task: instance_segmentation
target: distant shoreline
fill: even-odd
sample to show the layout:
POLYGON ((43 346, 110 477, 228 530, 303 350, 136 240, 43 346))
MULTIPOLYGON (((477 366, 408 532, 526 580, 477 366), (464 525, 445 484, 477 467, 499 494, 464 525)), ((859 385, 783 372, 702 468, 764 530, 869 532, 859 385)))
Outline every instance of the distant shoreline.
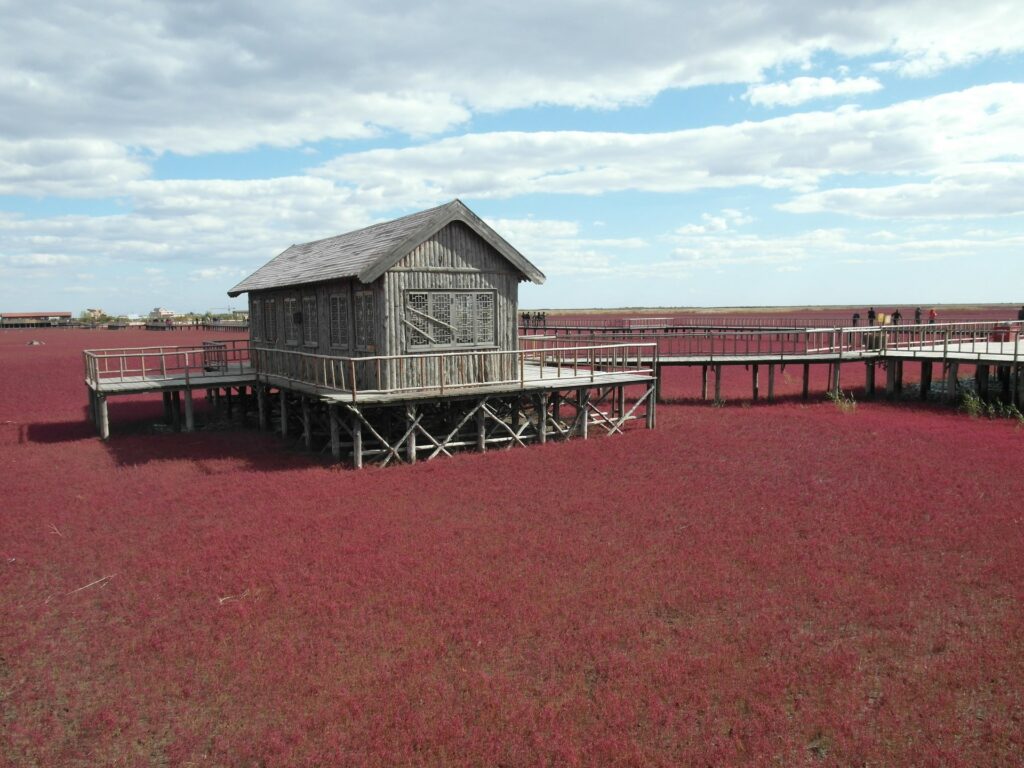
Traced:
MULTIPOLYGON (((519 308, 525 312, 545 312, 552 315, 609 314, 634 313, 639 315, 676 314, 699 314, 766 313, 779 314, 797 312, 842 312, 864 311, 869 305, 797 305, 789 306, 670 307, 620 307, 571 309, 567 308, 519 308)), ((1022 304, 1014 303, 914 304, 890 305, 879 303, 875 305, 880 311, 888 311, 898 305, 905 314, 918 306, 925 310, 935 308, 938 312, 947 311, 977 311, 989 309, 1018 309, 1022 304)))

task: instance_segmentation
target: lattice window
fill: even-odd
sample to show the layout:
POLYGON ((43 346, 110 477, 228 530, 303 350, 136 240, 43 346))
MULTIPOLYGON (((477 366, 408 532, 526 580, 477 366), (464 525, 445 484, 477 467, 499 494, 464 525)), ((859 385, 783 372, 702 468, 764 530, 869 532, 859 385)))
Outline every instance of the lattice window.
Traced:
POLYGON ((428 294, 424 292, 415 292, 406 294, 406 307, 408 308, 406 320, 409 330, 407 337, 409 341, 408 345, 410 348, 425 347, 435 343, 428 318, 429 314, 429 303, 428 294))
POLYGON ((261 302, 257 299, 250 299, 250 338, 253 340, 259 340, 262 336, 262 325, 261 302))
POLYGON ((273 342, 277 340, 277 304, 276 299, 267 299, 264 304, 264 332, 263 336, 266 341, 273 342))
POLYGON ((475 294, 474 343, 484 345, 490 345, 495 343, 495 316, 494 311, 495 297, 493 292, 481 292, 475 294))
POLYGON ((318 343, 318 324, 317 301, 315 296, 307 296, 303 298, 302 328, 304 343, 309 346, 316 346, 318 343))
POLYGON ((464 346, 489 346, 495 344, 495 295, 493 291, 418 291, 406 293, 404 322, 408 349, 412 350, 464 346))
POLYGON ((294 298, 285 298, 284 302, 286 341, 287 344, 298 344, 298 326, 295 321, 295 314, 298 310, 298 301, 294 298))
POLYGON ((330 313, 330 343, 332 347, 347 349, 349 345, 350 328, 349 323, 349 300, 347 294, 333 294, 329 297, 330 313))
POLYGON ((374 305, 372 291, 359 291, 354 294, 354 318, 355 344, 356 348, 362 351, 369 351, 373 346, 374 339, 373 330, 374 305))

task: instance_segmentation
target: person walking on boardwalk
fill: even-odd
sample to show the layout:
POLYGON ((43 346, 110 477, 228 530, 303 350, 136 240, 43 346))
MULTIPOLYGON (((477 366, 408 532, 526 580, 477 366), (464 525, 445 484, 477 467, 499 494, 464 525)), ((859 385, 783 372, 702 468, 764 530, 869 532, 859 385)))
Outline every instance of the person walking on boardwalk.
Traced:
POLYGON ((902 317, 901 313, 899 308, 894 310, 891 316, 891 321, 893 325, 899 325, 901 321, 902 317))
POLYGON ((1017 315, 1017 319, 1020 321, 1024 321, 1024 306, 1023 304, 1021 308, 1018 312, 1017 315))
POLYGON ((922 318, 922 310, 920 307, 916 307, 914 315, 914 321, 915 325, 921 324, 922 318))
POLYGON ((928 321, 931 325, 935 323, 937 318, 937 312, 934 308, 930 308, 928 315, 928 321))
POLYGON ((876 316, 876 312, 874 308, 870 307, 867 313, 868 325, 873 327, 875 324, 876 316))
POLYGON ((854 312, 852 316, 852 327, 858 327, 861 316, 859 312, 854 312))

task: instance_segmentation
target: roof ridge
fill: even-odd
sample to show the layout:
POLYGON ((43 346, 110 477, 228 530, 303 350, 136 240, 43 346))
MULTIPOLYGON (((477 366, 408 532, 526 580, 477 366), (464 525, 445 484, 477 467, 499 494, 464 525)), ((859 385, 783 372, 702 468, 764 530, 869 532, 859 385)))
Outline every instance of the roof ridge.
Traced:
POLYGON ((461 202, 457 197, 448 202, 428 209, 410 213, 396 218, 378 222, 359 228, 323 238, 299 243, 293 243, 289 248, 301 246, 312 245, 353 235, 364 232, 375 227, 396 224, 407 219, 433 213, 444 208, 451 206, 455 203, 461 202))

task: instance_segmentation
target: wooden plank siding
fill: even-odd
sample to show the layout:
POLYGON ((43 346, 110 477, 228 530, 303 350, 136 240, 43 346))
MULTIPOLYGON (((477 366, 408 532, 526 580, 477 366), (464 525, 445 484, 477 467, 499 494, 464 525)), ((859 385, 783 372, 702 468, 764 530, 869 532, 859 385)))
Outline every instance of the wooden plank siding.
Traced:
MULTIPOLYGON (((285 288, 249 291, 250 316, 253 316, 253 302, 260 302, 260 318, 266 318, 266 299, 274 299, 276 303, 276 337, 268 342, 262 328, 251 328, 252 344, 260 348, 297 351, 333 356, 356 357, 436 352, 440 350, 409 347, 404 295, 410 290, 492 291, 495 297, 494 308, 495 335, 492 344, 472 347, 447 347, 443 351, 517 350, 518 283, 523 277, 513 265, 464 223, 456 221, 448 224, 410 252, 380 278, 367 285, 350 278, 285 288), (307 296, 315 296, 317 311, 317 340, 315 345, 303 343, 303 328, 299 326, 297 343, 288 343, 284 301, 294 299, 299 310, 307 296), (373 296, 373 343, 365 350, 355 344, 355 294, 361 291, 370 291, 373 296), (342 347, 330 344, 330 295, 342 293, 348 296, 348 344, 342 347)), ((480 360, 462 356, 449 362, 444 373, 447 382, 515 378, 514 356, 509 355, 480 360)), ((386 387, 407 386, 438 386, 440 374, 426 366, 398 368, 385 363, 382 368, 382 385, 386 387)), ((373 388, 368 367, 363 365, 359 383, 360 388, 373 388)))

